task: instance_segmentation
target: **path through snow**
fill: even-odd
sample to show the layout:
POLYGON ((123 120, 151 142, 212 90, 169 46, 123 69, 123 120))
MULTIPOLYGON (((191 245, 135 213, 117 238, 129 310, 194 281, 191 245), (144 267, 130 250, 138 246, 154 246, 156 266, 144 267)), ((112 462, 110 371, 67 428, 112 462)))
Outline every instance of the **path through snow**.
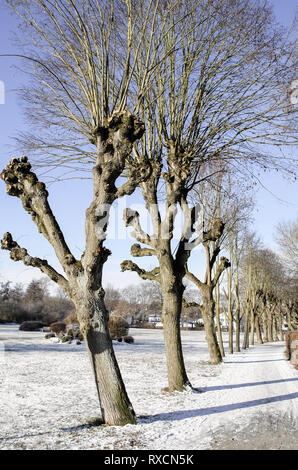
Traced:
POLYGON ((223 364, 216 366, 208 364, 208 351, 203 332, 183 331, 182 336, 186 366, 191 383, 200 391, 168 394, 160 391, 166 384, 166 372, 162 330, 130 330, 135 339, 135 344, 115 343, 115 350, 131 401, 138 416, 138 424, 134 426, 116 427, 93 427, 92 422, 99 414, 95 387, 84 345, 52 344, 40 332, 32 333, 18 331, 17 325, 0 325, 0 449, 161 449, 172 450, 215 449, 297 449, 298 409, 298 373, 284 358, 285 344, 281 342, 254 346, 245 351, 226 356, 223 364))

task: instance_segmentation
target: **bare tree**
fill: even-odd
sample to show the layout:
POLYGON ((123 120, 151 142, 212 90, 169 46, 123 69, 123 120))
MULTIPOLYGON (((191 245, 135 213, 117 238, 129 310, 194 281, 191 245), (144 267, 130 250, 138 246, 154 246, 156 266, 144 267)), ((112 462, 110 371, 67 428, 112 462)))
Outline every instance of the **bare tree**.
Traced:
POLYGON ((234 324, 235 326, 235 345, 236 351, 240 351, 240 322, 242 317, 240 299, 240 265, 243 254, 244 256, 245 242, 244 234, 247 226, 250 221, 253 207, 252 188, 243 178, 232 178, 228 174, 227 188, 222 203, 224 214, 226 238, 223 242, 223 247, 226 248, 231 266, 231 269, 226 272, 226 286, 223 290, 226 298, 229 336, 229 352, 233 354, 234 348, 234 324))
POLYGON ((238 224, 236 224, 233 231, 229 233, 229 257, 231 264, 231 269, 228 275, 228 284, 227 286, 228 292, 226 296, 229 307, 228 307, 230 315, 229 316, 229 350, 231 354, 233 351, 233 323, 235 323, 235 351, 240 352, 240 325, 244 313, 241 307, 241 294, 240 271, 241 262, 244 254, 245 242, 242 232, 238 224), (234 307, 233 309, 232 303, 234 307))
MULTIPOLYGON (((257 254, 262 247, 261 241, 255 233, 244 233, 244 253, 242 259, 240 275, 241 283, 243 287, 242 297, 243 297, 242 305, 244 321, 244 331, 242 348, 246 350, 249 346, 249 335, 250 327, 253 332, 251 335, 251 340, 254 334, 254 328, 256 316, 258 312, 257 309, 257 292, 260 286, 256 277, 258 263, 255 262, 257 258, 257 254)), ((264 341, 260 337, 260 342, 264 341)), ((257 327, 259 324, 257 321, 257 327)))
POLYGON ((131 316, 133 321, 139 323, 148 321, 148 316, 152 313, 158 313, 161 311, 162 301, 162 292, 159 283, 152 281, 143 281, 143 282, 133 285, 128 286, 121 291, 121 299, 116 308, 119 313, 122 309, 127 312, 129 316, 131 316))
POLYGON ((244 347, 248 347, 249 343, 254 345, 254 337, 255 333, 259 344, 269 341, 278 341, 278 330, 282 339, 283 335, 282 331, 283 325, 283 315, 281 307, 285 274, 281 260, 276 253, 266 248, 256 247, 252 250, 253 239, 251 238, 244 261, 245 276, 242 281, 246 284, 245 294, 246 304, 246 329, 244 337, 244 347), (250 327, 250 340, 249 337, 249 325, 250 327))
POLYGON ((105 305, 109 313, 111 313, 115 308, 119 301, 121 296, 120 291, 112 286, 113 285, 108 284, 108 285, 105 289, 105 305))
POLYGON ((213 294, 216 286, 224 270, 231 266, 228 259, 222 256, 215 272, 214 276, 212 276, 212 271, 220 251, 220 246, 218 245, 211 249, 211 242, 217 242, 223 233, 224 227, 224 223, 219 219, 214 222, 212 226, 208 231, 204 232, 203 244, 206 256, 206 269, 204 281, 201 280, 187 269, 186 272, 186 277, 190 280, 200 289, 202 296, 202 305, 201 310, 206 334, 206 338, 208 345, 211 363, 217 364, 223 360, 216 336, 214 320, 215 314, 215 302, 213 294))
MULTIPOLYGON (((105 306, 102 279, 103 266, 111 253, 104 245, 108 222, 110 205, 119 197, 131 194, 139 183, 150 174, 151 166, 146 156, 134 158, 132 154, 133 145, 144 135, 144 122, 133 113, 138 106, 139 96, 132 93, 133 80, 139 55, 147 46, 145 41, 148 34, 154 34, 162 44, 165 34, 166 19, 177 2, 104 0, 87 0, 83 2, 75 0, 21 0, 17 2, 9 0, 6 2, 18 13, 23 29, 21 44, 26 44, 26 51, 18 54, 26 59, 24 65, 31 74, 31 83, 23 94, 34 130, 31 136, 20 137, 19 144, 28 143, 31 151, 36 150, 43 165, 48 167, 60 165, 92 169, 93 183, 93 198, 86 212, 85 234, 86 238, 85 250, 80 260, 75 259, 68 245, 51 209, 45 184, 39 180, 26 156, 19 159, 13 158, 0 175, 6 184, 8 194, 19 198, 39 230, 52 246, 63 270, 63 274, 59 273, 44 260, 30 255, 25 248, 19 246, 10 233, 6 233, 2 240, 2 248, 10 252, 11 259, 38 268, 61 287, 72 300, 76 308, 80 326, 85 338, 96 382, 103 422, 116 425, 136 422, 134 411, 128 398, 115 356, 108 330, 108 313, 105 306), (164 15, 156 14, 161 7, 164 15)), ((161 51, 157 57, 150 57, 144 70, 141 92, 146 90, 157 64, 164 57, 161 51)))
POLYGON ((275 238, 277 242, 280 249, 280 254, 285 262, 285 266, 289 273, 290 274, 297 277, 298 275, 298 217, 296 220, 285 222, 281 222, 277 225, 275 234, 275 238))
POLYGON ((221 328, 220 313, 220 308, 226 313, 223 302, 220 304, 220 280, 223 285, 222 289, 226 297, 227 317, 229 336, 229 352, 233 353, 233 343, 234 323, 236 320, 237 330, 237 339, 239 336, 240 310, 239 287, 239 252, 235 253, 238 243, 240 228, 244 223, 248 221, 252 206, 251 197, 251 186, 241 175, 237 174, 231 171, 220 172, 213 177, 208 179, 204 184, 196 186, 195 191, 197 197, 203 209, 203 224, 205 232, 211 229, 215 222, 222 226, 217 238, 210 241, 209 248, 209 256, 206 251, 206 259, 207 263, 206 268, 208 271, 208 256, 212 262, 210 276, 206 274, 205 279, 212 276, 217 280, 214 289, 214 296, 218 344, 216 348, 211 341, 210 347, 210 351, 214 350, 219 348, 223 358, 224 352, 221 328), (225 276, 216 277, 220 266, 219 252, 227 253, 229 261, 226 266, 231 268, 225 271, 225 276), (235 286, 235 297, 233 292, 235 286), (212 255, 210 258, 210 251, 212 255))
MULTIPOLYGON (((191 250, 203 240, 194 229, 198 216, 197 207, 191 204, 190 196, 196 183, 219 169, 213 164, 220 161, 223 168, 228 164, 244 171, 251 172, 251 165, 282 166, 284 162, 273 159, 263 145, 273 143, 277 145, 293 143, 293 123, 289 115, 294 116, 295 107, 288 107, 286 88, 290 82, 293 72, 291 50, 275 22, 268 2, 242 0, 238 1, 188 2, 182 6, 186 9, 192 5, 192 10, 186 21, 180 23, 171 29, 161 47, 164 55, 173 50, 180 37, 183 45, 160 64, 153 76, 151 86, 144 95, 139 107, 139 112, 145 122, 150 123, 136 152, 140 156, 147 155, 152 165, 152 172, 145 182, 139 184, 152 221, 153 231, 151 235, 141 227, 139 213, 127 210, 124 216, 127 226, 133 226, 133 234, 138 243, 132 246, 131 253, 134 257, 157 256, 159 266, 150 270, 143 269, 130 259, 122 263, 122 270, 134 270, 141 278, 157 280, 161 285, 163 293, 163 320, 169 384, 169 390, 181 390, 190 385, 184 365, 179 327, 184 286, 185 266, 191 250), (173 247, 173 232, 178 206, 183 211, 184 224, 177 247, 173 247), (164 216, 161 208, 164 203, 164 216), (280 132, 281 126, 286 133, 280 132)), ((138 64, 137 86, 141 89, 144 68, 151 55, 150 48, 138 64)), ((159 43, 151 35, 146 41, 155 44, 159 43)), ((169 18, 169 25, 174 23, 174 19, 169 18)), ((206 239, 206 250, 210 245, 206 239)))
POLYGON ((0 282, 0 323, 13 322, 17 322, 21 323, 26 317, 26 312, 22 304, 22 301, 24 293, 23 286, 19 284, 12 286, 10 281, 5 282, 0 282))

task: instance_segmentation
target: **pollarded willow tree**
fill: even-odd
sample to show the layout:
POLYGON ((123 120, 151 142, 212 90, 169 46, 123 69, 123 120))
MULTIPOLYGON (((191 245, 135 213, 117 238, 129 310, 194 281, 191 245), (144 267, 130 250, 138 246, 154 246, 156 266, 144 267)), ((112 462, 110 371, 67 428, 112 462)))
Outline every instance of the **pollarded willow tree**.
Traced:
MULTIPOLYGON (((152 221, 153 233, 149 234, 141 227, 139 214, 135 211, 126 210, 124 217, 127 226, 133 226, 132 234, 138 243, 132 246, 131 253, 133 257, 156 256, 159 265, 153 270, 143 269, 130 259, 122 263, 122 270, 135 271, 141 278, 157 280, 160 284, 163 292, 163 321, 169 384, 169 390, 183 390, 189 383, 183 359, 180 332, 180 319, 186 269, 186 263, 192 250, 204 239, 208 244, 207 235, 194 230, 199 212, 191 202, 190 196, 197 183, 207 174, 208 167, 212 173, 216 162, 220 161, 223 169, 228 165, 234 166, 240 171, 252 171, 258 166, 290 168, 290 163, 274 157, 267 148, 270 143, 277 146, 294 143, 294 107, 289 105, 286 92, 293 77, 292 47, 274 19, 270 6, 267 1, 251 0, 206 1, 199 2, 189 1, 185 5, 195 7, 185 23, 181 23, 169 29, 160 51, 167 55, 183 32, 188 31, 182 48, 172 54, 156 68, 151 85, 145 94, 139 93, 142 99, 138 109, 143 120, 149 123, 139 145, 134 151, 139 158, 147 157, 152 166, 151 175, 139 185, 152 221), (173 233, 178 207, 184 215, 184 224, 177 247, 173 241, 173 233)), ((136 78, 138 89, 142 89, 142 79, 146 65, 153 53, 149 48, 137 65, 136 78)), ((151 35, 147 40, 154 45, 157 40, 151 35)), ((175 22, 169 17, 169 26, 175 22)))
POLYGON ((224 291, 227 302, 228 315, 229 333, 229 352, 233 353, 234 349, 233 340, 233 335, 234 323, 235 325, 235 351, 240 352, 240 324, 244 314, 241 304, 240 266, 244 255, 244 251, 246 248, 244 235, 246 228, 245 222, 248 220, 243 220, 239 223, 236 223, 228 233, 228 242, 229 258, 231 265, 231 269, 227 276, 227 291, 224 291))
MULTIPOLYGON (((238 175, 222 172, 202 184, 196 184, 195 197, 203 209, 202 219, 204 228, 202 244, 205 257, 205 275, 202 279, 186 268, 186 277, 194 283, 201 293, 202 303, 197 306, 201 309, 210 357, 210 362, 217 364, 221 362, 224 353, 221 335, 221 324, 219 314, 219 283, 223 273, 227 273, 227 292, 223 289, 227 296, 227 302, 229 322, 229 338, 230 352, 232 352, 233 336, 232 282, 234 267, 234 261, 231 249, 231 239, 237 237, 240 224, 249 217, 250 205, 250 193, 251 187, 238 175), (223 252, 228 253, 229 259, 219 254, 223 252), (215 311, 217 318, 217 335, 215 325, 215 311)), ((239 314, 239 300, 236 295, 237 314, 239 314)))
POLYGON ((104 301, 104 290, 102 286, 102 270, 111 252, 104 246, 110 206, 119 197, 131 194, 139 183, 147 179, 152 166, 145 155, 135 159, 132 154, 133 145, 144 135, 145 124, 135 113, 140 97, 133 93, 133 79, 139 57, 148 48, 147 35, 154 35, 156 52, 148 60, 144 69, 142 85, 139 92, 144 93, 150 85, 150 78, 159 62, 165 59, 165 52, 160 49, 170 29, 167 20, 177 2, 122 0, 26 0, 6 1, 20 18, 23 31, 22 41, 28 51, 18 54, 25 59, 24 66, 31 75, 29 85, 22 92, 28 115, 34 130, 31 135, 20 136, 19 143, 25 150, 38 151, 39 163, 48 166, 65 166, 72 170, 78 167, 87 169, 93 177, 93 199, 86 213, 85 231, 86 245, 81 259, 75 259, 51 209, 45 184, 39 180, 26 157, 12 159, 1 174, 9 195, 18 197, 38 228, 54 249, 62 269, 62 273, 56 271, 46 260, 31 255, 15 241, 10 233, 5 233, 1 243, 2 248, 9 251, 11 259, 39 269, 62 288, 75 304, 80 325, 85 338, 95 378, 104 423, 115 425, 137 422, 118 367, 108 329, 108 314, 104 301), (163 16, 157 13, 162 6, 163 16))
MULTIPOLYGON (((270 249, 260 248, 255 249, 253 253, 249 245, 244 261, 243 268, 245 275, 243 282, 245 282, 246 287, 245 291, 247 311, 247 325, 250 326, 250 338, 247 326, 244 338, 244 345, 246 348, 250 344, 254 344, 254 335, 256 334, 258 343, 277 341, 279 340, 278 334, 283 338, 283 325, 284 321, 283 314, 283 309, 281 308, 285 278, 285 274, 281 260, 277 254, 270 249)), ((253 243, 253 237, 250 237, 250 243, 253 243)))

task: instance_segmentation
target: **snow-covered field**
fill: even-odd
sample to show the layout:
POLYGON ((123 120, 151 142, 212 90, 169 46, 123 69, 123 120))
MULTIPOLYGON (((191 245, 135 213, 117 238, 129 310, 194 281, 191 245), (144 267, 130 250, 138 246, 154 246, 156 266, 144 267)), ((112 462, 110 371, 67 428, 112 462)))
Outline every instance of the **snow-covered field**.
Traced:
POLYGON ((152 450, 227 449, 298 449, 298 373, 284 358, 284 342, 251 346, 248 350, 226 355, 224 363, 218 366, 208 365, 208 351, 203 332, 182 331, 183 346, 187 371, 192 384, 201 391, 195 393, 190 391, 170 394, 161 391, 167 384, 165 360, 162 331, 134 329, 129 332, 135 339, 135 344, 115 343, 115 350, 130 399, 138 417, 138 424, 121 427, 93 426, 93 421, 100 416, 94 381, 84 345, 54 344, 44 338, 44 332, 20 332, 17 325, 0 325, 0 449, 111 449, 115 450, 148 449, 152 450))

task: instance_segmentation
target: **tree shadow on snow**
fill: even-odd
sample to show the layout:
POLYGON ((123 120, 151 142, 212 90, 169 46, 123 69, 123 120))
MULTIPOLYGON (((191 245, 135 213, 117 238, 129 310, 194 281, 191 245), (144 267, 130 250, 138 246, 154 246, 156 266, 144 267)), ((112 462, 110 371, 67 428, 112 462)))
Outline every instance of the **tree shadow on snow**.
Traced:
POLYGON ((29 438, 43 436, 48 435, 52 435, 54 438, 57 431, 61 432, 70 433, 79 431, 90 428, 90 427, 98 425, 99 424, 91 424, 87 423, 85 424, 72 426, 72 427, 61 428, 57 430, 57 429, 50 431, 41 432, 24 434, 22 435, 18 435, 6 436, 2 438, 0 438, 0 442, 2 441, 17 440, 21 440, 29 438))
POLYGON ((157 414, 146 417, 142 417, 145 423, 147 422, 164 421, 175 421, 202 416, 210 415, 220 413, 231 411, 239 409, 246 408, 268 404, 288 400, 292 400, 298 397, 298 392, 284 395, 270 397, 237 403, 227 405, 217 406, 193 410, 184 410, 157 414))
POLYGON ((247 387, 252 386, 265 385, 272 384, 281 383, 285 382, 298 381, 298 378, 290 378, 286 379, 281 379, 269 381, 254 382, 238 384, 222 385, 214 386, 200 387, 198 390, 201 392, 206 392, 210 391, 221 390, 239 388, 247 387))
POLYGON ((284 362, 287 360, 285 359, 267 359, 269 360, 264 360, 246 361, 224 361, 224 364, 242 364, 255 363, 272 362, 284 362))
POLYGON ((4 352, 7 353, 11 352, 16 353, 20 353, 22 354, 28 352, 62 352, 60 353, 67 352, 81 352, 85 350, 85 344, 77 345, 74 341, 72 344, 62 343, 57 344, 53 343, 43 345, 41 344, 13 344, 5 345, 4 352))

